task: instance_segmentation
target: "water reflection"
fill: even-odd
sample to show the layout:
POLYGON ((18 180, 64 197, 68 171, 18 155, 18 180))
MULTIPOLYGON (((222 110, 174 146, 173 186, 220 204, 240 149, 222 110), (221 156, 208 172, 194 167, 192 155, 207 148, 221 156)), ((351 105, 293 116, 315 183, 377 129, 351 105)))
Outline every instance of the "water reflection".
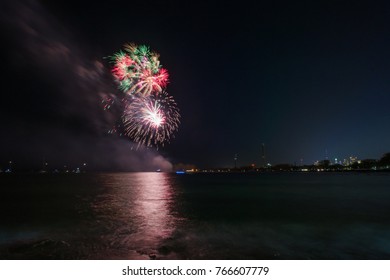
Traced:
MULTIPOLYGON (((150 173, 148 174, 136 173, 132 179, 136 186, 135 200, 136 200, 135 206, 128 210, 135 212, 138 218, 139 230, 137 234, 140 240, 146 240, 154 243, 162 238, 166 238, 173 232, 175 225, 175 218, 172 216, 170 206, 172 204, 173 194, 168 175, 167 174, 161 173, 150 173)), ((129 199, 134 199, 134 197, 129 197, 129 199)))
POLYGON ((149 259, 150 255, 160 259, 390 259, 390 229, 389 224, 390 176, 350 174, 263 174, 255 176, 244 174, 178 176, 174 174, 154 173, 116 173, 112 174, 85 174, 42 176, 25 176, 11 182, 0 182, 3 191, 0 199, 2 210, 0 232, 0 258, 7 259, 149 259))
POLYGON ((155 254, 159 245, 163 240, 168 238, 176 228, 179 218, 175 213, 174 209, 175 195, 172 188, 172 182, 169 174, 163 173, 127 173, 122 176, 106 174, 100 178, 105 189, 101 195, 94 202, 91 208, 95 210, 96 220, 94 231, 99 230, 103 233, 102 237, 107 244, 113 249, 117 251, 119 249, 130 252, 125 258, 140 258, 139 254, 144 255, 155 254), (138 256, 133 254, 135 250, 138 254, 138 256))

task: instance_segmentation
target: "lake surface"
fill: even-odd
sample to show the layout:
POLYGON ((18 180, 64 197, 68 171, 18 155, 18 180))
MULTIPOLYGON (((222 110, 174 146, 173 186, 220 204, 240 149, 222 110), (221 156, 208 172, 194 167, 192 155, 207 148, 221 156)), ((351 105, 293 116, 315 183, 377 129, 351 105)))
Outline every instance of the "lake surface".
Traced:
POLYGON ((273 173, 251 174, 194 174, 179 175, 167 173, 107 173, 103 174, 0 174, 0 259, 241 259, 390 259, 390 174, 382 173, 273 173))

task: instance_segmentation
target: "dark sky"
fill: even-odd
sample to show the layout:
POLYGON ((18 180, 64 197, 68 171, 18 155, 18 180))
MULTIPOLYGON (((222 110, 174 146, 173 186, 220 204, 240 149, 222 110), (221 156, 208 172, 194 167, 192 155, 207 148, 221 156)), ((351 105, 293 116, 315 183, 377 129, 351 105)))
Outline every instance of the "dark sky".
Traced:
POLYGON ((325 157, 343 159, 353 155, 359 158, 380 158, 382 154, 390 151, 390 8, 384 1, 351 2, 337 1, 234 1, 114 1, 8 1, 1 3, 1 29, 3 50, 0 55, 2 75, 0 113, 1 130, 0 149, 0 166, 5 166, 10 159, 20 166, 39 166, 43 159, 56 167, 64 164, 77 165, 87 161, 91 169, 134 170, 151 170, 161 167, 167 169, 175 163, 195 164, 199 167, 233 166, 236 152, 239 165, 261 164, 261 143, 265 143, 267 161, 274 163, 312 163, 325 157), (132 149, 131 141, 106 134, 115 119, 115 112, 102 111, 101 100, 106 96, 117 96, 119 92, 110 74, 110 65, 104 58, 119 50, 125 42, 148 45, 160 54, 160 61, 170 74, 170 83, 167 89, 177 102, 181 113, 181 124, 173 140, 160 150, 132 149))

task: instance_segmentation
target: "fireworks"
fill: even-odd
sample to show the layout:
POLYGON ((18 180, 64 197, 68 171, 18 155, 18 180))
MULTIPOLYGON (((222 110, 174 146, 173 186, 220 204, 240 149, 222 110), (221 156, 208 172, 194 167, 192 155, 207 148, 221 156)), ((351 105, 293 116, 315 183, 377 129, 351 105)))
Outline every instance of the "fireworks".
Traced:
POLYGON ((134 44, 125 44, 124 49, 116 53, 110 57, 113 64, 112 73, 118 84, 119 89, 125 93, 126 97, 121 100, 124 102, 124 110, 122 116, 122 120, 125 134, 131 139, 139 145, 152 146, 157 146, 162 145, 172 137, 174 131, 178 128, 180 116, 176 103, 172 97, 168 95, 165 89, 168 83, 168 71, 161 66, 159 59, 159 54, 150 51, 149 47, 142 45, 138 46, 134 44))
POLYGON ((151 146, 155 146, 164 145, 164 142, 169 140, 175 130, 177 129, 180 122, 180 115, 176 103, 173 98, 164 91, 158 94, 153 94, 147 97, 141 97, 132 99, 127 105, 122 118, 123 120, 125 130, 125 134, 140 145, 151 146))
POLYGON ((103 109, 105 110, 109 110, 114 103, 114 100, 110 97, 104 97, 101 102, 103 105, 103 109))
POLYGON ((110 58, 114 64, 112 72, 119 85, 119 89, 130 95, 147 97, 154 92, 161 92, 167 85, 169 76, 167 70, 161 67, 159 60, 159 55, 150 51, 148 47, 143 45, 139 46, 132 44, 126 44, 124 47, 124 51, 119 51, 110 58))

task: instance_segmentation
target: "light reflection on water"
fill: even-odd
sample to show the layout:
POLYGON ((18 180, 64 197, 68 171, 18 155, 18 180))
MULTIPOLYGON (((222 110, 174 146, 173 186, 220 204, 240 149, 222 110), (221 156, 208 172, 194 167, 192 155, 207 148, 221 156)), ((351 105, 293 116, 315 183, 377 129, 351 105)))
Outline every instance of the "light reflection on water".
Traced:
POLYGON ((155 252, 161 240, 169 238, 172 233, 176 229, 176 225, 181 219, 175 215, 173 206, 175 197, 172 187, 172 177, 165 173, 129 173, 118 177, 118 174, 110 175, 103 175, 99 178, 102 182, 106 191, 102 194, 92 203, 91 208, 94 209, 97 220, 102 226, 107 227, 104 239, 109 240, 111 246, 115 245, 122 248, 128 248, 132 253, 135 249, 139 254, 150 254, 155 252))
POLYGON ((353 174, 273 174, 245 175, 241 174, 180 176, 166 173, 114 173, 106 174, 0 176, 1 189, 0 204, 0 259, 147 259, 155 257, 159 259, 390 259, 390 176, 378 174, 365 175, 353 174))

